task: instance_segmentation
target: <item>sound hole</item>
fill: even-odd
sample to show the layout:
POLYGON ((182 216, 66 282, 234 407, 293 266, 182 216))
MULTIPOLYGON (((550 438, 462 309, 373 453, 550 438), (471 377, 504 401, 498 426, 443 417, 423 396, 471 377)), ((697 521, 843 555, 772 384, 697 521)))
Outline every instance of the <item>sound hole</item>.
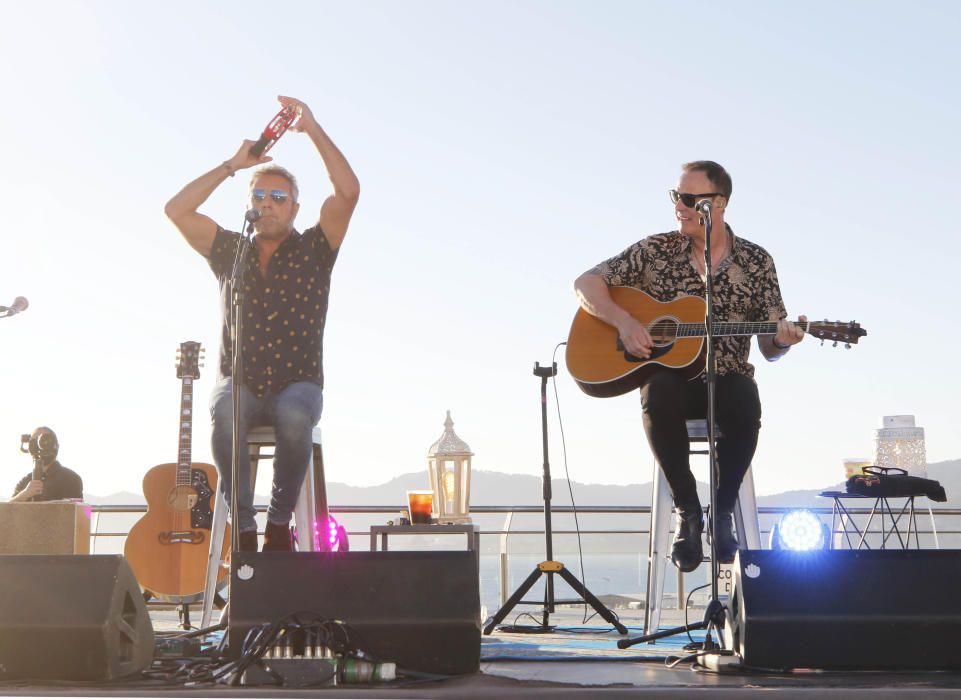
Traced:
POLYGON ((655 346, 661 347, 675 343, 677 336, 677 331, 678 323, 676 319, 666 318, 656 319, 649 327, 648 330, 651 336, 655 346))
POLYGON ((193 487, 186 485, 179 485, 169 492, 168 497, 168 504, 170 508, 176 511, 189 511, 195 506, 198 500, 198 495, 193 487))

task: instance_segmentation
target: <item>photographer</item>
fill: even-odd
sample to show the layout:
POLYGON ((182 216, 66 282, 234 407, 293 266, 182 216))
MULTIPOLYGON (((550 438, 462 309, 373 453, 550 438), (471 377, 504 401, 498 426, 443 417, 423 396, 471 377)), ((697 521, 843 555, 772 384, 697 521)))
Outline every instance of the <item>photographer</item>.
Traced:
POLYGON ((63 467, 57 459, 59 444, 55 434, 49 427, 39 427, 29 437, 28 451, 34 459, 35 469, 20 480, 14 490, 14 495, 9 502, 33 502, 83 498, 82 478, 70 469, 63 467))

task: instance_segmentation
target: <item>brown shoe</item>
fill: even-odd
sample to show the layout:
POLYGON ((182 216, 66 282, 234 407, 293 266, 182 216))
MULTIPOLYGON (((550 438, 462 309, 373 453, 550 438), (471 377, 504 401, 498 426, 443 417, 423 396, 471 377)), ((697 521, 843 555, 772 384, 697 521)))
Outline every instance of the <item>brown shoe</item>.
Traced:
POLYGON ((264 543, 262 551, 277 551, 288 552, 292 551, 292 541, 290 527, 286 524, 282 525, 273 523, 268 520, 265 529, 264 543))

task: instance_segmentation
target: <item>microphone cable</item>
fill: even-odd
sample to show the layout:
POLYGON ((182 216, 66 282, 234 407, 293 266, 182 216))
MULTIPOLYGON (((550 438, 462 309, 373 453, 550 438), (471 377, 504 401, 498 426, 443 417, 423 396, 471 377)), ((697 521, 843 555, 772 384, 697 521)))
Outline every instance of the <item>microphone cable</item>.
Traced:
MULTIPOLYGON (((566 444, 566 439, 555 373, 551 380, 555 397, 555 404, 562 447, 562 453, 566 480, 571 500, 577 542, 578 558, 580 570, 580 582, 585 589, 589 590, 586 584, 586 576, 583 557, 583 548, 577 508, 570 475, 566 444)), ((586 615, 589 603, 584 599, 584 611, 581 624, 585 624, 590 618, 597 614, 596 612, 590 616, 586 615)), ((552 354, 552 363, 556 362, 556 354, 561 347, 567 345, 567 340, 556 344, 552 354)), ((611 611, 616 618, 617 614, 611 611)))

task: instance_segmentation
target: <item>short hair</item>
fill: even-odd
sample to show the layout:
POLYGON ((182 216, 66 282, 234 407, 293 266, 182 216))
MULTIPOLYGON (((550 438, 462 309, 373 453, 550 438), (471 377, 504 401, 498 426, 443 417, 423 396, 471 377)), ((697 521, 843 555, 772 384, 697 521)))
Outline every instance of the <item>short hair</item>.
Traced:
POLYGON ((248 189, 252 190, 254 182, 261 176, 266 175, 277 175, 287 180, 290 184, 292 197, 292 200, 295 204, 299 198, 299 190, 295 176, 285 168, 278 165, 270 164, 262 167, 256 170, 252 173, 248 189))
POLYGON ((717 192, 724 196, 729 201, 732 193, 732 181, 731 177, 724 167, 716 162, 708 160, 702 160, 685 163, 682 167, 682 172, 703 172, 712 184, 717 192))

